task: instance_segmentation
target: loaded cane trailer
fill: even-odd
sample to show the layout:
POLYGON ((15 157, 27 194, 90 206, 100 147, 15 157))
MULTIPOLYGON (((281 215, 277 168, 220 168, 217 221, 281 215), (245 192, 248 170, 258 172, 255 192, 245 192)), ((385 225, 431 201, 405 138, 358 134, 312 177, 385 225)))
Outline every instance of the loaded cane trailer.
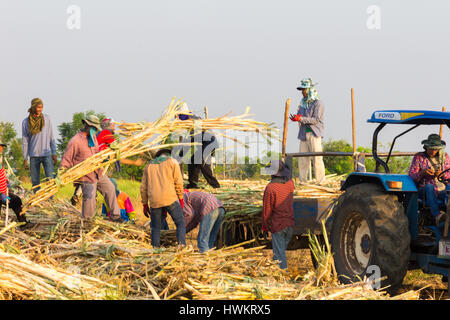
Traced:
MULTIPOLYGON (((446 213, 446 219, 437 226, 430 223, 430 211, 418 197, 418 191, 413 179, 406 174, 390 174, 389 161, 393 155, 392 151, 397 139, 422 125, 445 125, 450 128, 450 113, 425 110, 382 110, 374 112, 368 122, 378 124, 374 132, 372 146, 372 155, 377 163, 375 173, 361 172, 353 172, 343 181, 341 189, 342 193, 337 199, 326 222, 337 271, 342 282, 347 282, 364 277, 375 265, 386 279, 381 282, 382 287, 389 286, 388 291, 395 292, 401 284, 408 269, 420 269, 425 273, 441 274, 444 281, 448 281, 448 275, 450 267, 450 241, 448 235, 449 211, 447 203, 439 202, 440 209, 446 213), (394 137, 393 142, 385 160, 381 159, 382 155, 377 152, 378 135, 383 128, 387 125, 408 125, 407 129, 394 137)), ((295 227, 297 238, 309 230, 319 233, 318 223, 328 207, 326 200, 294 199, 294 208, 296 223, 295 227)), ((450 183, 444 176, 448 169, 439 174, 438 180, 445 184, 450 183)), ((303 154, 286 154, 286 162, 292 164, 292 158, 303 154)), ((412 155, 415 153, 402 153, 397 155, 412 155)), ((316 155, 328 156, 324 152, 316 155)))

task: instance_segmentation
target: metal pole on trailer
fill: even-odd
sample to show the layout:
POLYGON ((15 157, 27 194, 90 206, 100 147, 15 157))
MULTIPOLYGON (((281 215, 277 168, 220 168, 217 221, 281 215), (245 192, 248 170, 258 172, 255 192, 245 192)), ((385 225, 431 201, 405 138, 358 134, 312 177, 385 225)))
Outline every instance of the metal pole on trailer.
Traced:
MULTIPOLYGON (((443 133, 443 126, 441 123, 440 128, 440 133, 439 134, 441 139, 442 139, 443 133)), ((446 106, 442 107, 442 111, 445 112, 445 107, 446 106)))
POLYGON ((285 105, 284 122, 283 132, 282 149, 282 158, 285 159, 286 155, 286 143, 287 137, 288 121, 289 111, 291 99, 289 97, 286 101, 285 105))
MULTIPOLYGON (((6 209, 5 224, 5 228, 8 224, 9 216, 9 200, 6 200, 6 209)), ((9 190, 7 187, 6 193, 7 199, 9 196, 9 190)))
MULTIPOLYGON (((354 92, 354 88, 351 88, 351 99, 352 117, 352 135, 353 149, 353 153, 356 154, 356 143, 355 124, 355 111, 354 92)), ((358 169, 357 168, 358 159, 355 158, 354 161, 354 170, 358 169)))

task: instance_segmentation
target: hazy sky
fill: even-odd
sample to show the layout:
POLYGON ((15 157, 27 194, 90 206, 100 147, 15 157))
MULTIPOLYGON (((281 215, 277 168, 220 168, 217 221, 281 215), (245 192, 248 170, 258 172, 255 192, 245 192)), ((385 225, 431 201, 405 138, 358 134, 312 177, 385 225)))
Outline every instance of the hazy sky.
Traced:
MULTIPOLYGON (((44 112, 51 116, 55 126, 70 119, 74 112, 93 109, 111 116, 116 120, 134 122, 155 120, 174 96, 185 99, 192 109, 199 112, 207 105, 211 118, 233 111, 237 116, 250 106, 255 119, 274 123, 281 128, 283 121, 284 104, 287 98, 292 98, 291 112, 295 112, 301 93, 295 89, 302 78, 309 77, 319 83, 318 90, 325 105, 325 138, 345 139, 351 143, 351 111, 350 88, 355 88, 357 145, 369 146, 375 125, 366 123, 373 110, 386 108, 439 110, 443 105, 450 109, 450 46, 448 38, 450 27, 450 1, 354 0, 317 0, 313 1, 291 0, 268 1, 264 0, 167 0, 163 1, 43 0, 38 1, 0 0, 0 36, 2 43, 0 54, 0 121, 13 121, 20 136, 20 123, 26 116, 31 99, 38 96, 44 100, 44 112), (70 15, 66 9, 73 4, 80 8, 80 29, 71 30, 66 26, 70 15), (372 4, 380 8, 380 30, 369 29, 366 24, 371 15, 366 11, 372 4)), ((428 134, 439 129, 427 127, 413 132, 399 140, 401 151, 414 151, 421 148, 420 141, 428 134)), ((298 152, 297 124, 289 123, 287 152, 298 152)), ((406 127, 394 127, 382 133, 381 142, 388 143, 394 133, 406 127)), ((450 139, 446 129, 443 138, 450 139)))

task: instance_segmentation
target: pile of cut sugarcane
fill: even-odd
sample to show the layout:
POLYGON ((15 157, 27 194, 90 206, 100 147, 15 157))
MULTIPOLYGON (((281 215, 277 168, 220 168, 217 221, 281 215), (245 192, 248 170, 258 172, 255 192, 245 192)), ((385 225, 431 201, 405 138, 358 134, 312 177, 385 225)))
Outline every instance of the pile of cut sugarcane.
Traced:
POLYGON ((141 124, 118 124, 121 134, 127 138, 116 142, 112 146, 96 154, 75 166, 63 172, 59 172, 57 177, 41 184, 40 189, 36 194, 32 196, 24 203, 23 212, 56 194, 60 186, 72 183, 78 180, 87 174, 106 167, 122 158, 126 158, 161 148, 176 145, 163 143, 170 134, 177 131, 186 129, 189 130, 199 128, 202 130, 208 130, 213 128, 216 130, 229 130, 249 132, 257 132, 268 138, 272 135, 269 124, 245 118, 249 116, 247 107, 246 113, 240 116, 232 117, 225 116, 215 119, 208 119, 196 121, 192 120, 181 121, 176 118, 180 111, 180 107, 184 103, 180 100, 173 99, 162 116, 156 122, 141 124))
MULTIPOLYGON (((252 239, 256 239, 254 245, 261 245, 267 243, 267 234, 262 232, 262 223, 261 219, 262 207, 262 202, 264 190, 270 180, 246 180, 242 181, 230 180, 221 180, 221 188, 213 189, 206 186, 206 190, 216 195, 222 202, 226 211, 225 217, 219 237, 220 240, 219 245, 233 244, 252 239)), ((340 180, 344 177, 333 174, 326 176, 325 182, 320 185, 315 184, 312 182, 300 184, 295 184, 294 196, 301 198, 334 199, 338 197, 340 193, 340 180)), ((174 233, 169 233, 173 240, 174 238, 174 233)))
MULTIPOLYGON (((152 248, 146 235, 148 231, 137 225, 118 224, 98 218, 88 225, 82 225, 78 215, 67 203, 54 201, 54 209, 61 207, 59 211, 42 213, 47 219, 43 225, 39 225, 41 210, 54 210, 33 208, 28 218, 37 224, 35 228, 23 232, 13 228, 15 223, 9 224, 8 229, 0 230, 0 262, 0 297, 5 299, 212 299, 391 299, 385 293, 373 290, 364 282, 348 285, 340 285, 334 282, 321 282, 318 287, 316 273, 312 271, 302 276, 294 276, 288 271, 281 270, 264 247, 244 248, 245 243, 201 253, 190 244, 186 247, 152 248), (62 220, 72 223, 78 221, 78 230, 75 224, 70 225, 62 220), (59 223, 59 229, 54 231, 59 223)), ((412 291, 393 299, 418 299, 418 292, 412 291)))

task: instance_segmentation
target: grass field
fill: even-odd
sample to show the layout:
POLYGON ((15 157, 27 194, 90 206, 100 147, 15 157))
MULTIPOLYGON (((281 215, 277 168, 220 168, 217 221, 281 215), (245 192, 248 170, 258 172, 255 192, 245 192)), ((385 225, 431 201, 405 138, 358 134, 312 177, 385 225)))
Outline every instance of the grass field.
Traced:
MULTIPOLYGON (((136 224, 143 224, 149 220, 144 216, 142 212, 142 208, 140 192, 140 181, 136 181, 123 179, 117 179, 118 186, 120 190, 126 193, 130 198, 133 204, 134 208, 136 212, 136 224)), ((58 199, 65 199, 70 200, 74 192, 74 188, 72 184, 70 184, 62 187, 58 192, 55 197, 58 199)), ((101 205, 103 198, 98 192, 97 202, 98 212, 99 214, 101 211, 101 205)), ((26 190, 31 190, 31 182, 25 180, 22 185, 26 190)), ((80 204, 76 207, 80 208, 80 204)))

